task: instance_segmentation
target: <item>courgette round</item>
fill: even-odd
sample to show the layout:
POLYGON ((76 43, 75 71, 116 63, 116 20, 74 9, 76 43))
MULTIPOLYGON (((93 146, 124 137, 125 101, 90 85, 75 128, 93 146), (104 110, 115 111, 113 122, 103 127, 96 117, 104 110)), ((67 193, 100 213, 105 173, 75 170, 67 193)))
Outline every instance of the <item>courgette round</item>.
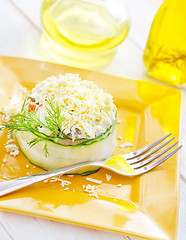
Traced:
MULTIPOLYGON (((23 153, 30 162, 46 170, 50 170, 58 168, 72 165, 77 163, 91 161, 100 161, 105 159, 111 156, 115 148, 116 144, 116 140, 115 136, 116 132, 116 124, 114 123, 111 128, 110 128, 103 134, 98 137, 87 142, 86 141, 78 144, 79 145, 65 145, 54 142, 48 141, 47 144, 48 152, 47 156, 44 150, 45 141, 39 142, 34 146, 30 147, 28 143, 35 137, 33 133, 24 131, 17 131, 15 134, 16 141, 18 142, 19 146, 23 153)), ((93 171, 95 171, 99 168, 92 167, 88 167, 81 170, 74 172, 77 174, 89 174, 93 171)))

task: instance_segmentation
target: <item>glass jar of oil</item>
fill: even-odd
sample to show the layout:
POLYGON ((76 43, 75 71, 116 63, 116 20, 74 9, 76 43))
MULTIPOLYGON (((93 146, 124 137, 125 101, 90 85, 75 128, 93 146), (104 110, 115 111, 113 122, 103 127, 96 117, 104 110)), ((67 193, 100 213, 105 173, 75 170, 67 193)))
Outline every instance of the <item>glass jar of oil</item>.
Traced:
POLYGON ((169 84, 176 86, 183 86, 186 82, 186 33, 185 29, 186 19, 186 0, 165 0, 156 15, 153 21, 144 54, 144 62, 146 67, 148 71, 152 76, 169 84))
POLYGON ((46 53, 54 61, 60 63, 77 67, 90 68, 96 69, 105 65, 110 61, 116 52, 116 48, 125 38, 129 30, 129 17, 124 0, 44 0, 41 11, 41 19, 44 30, 41 41, 46 57, 46 53))

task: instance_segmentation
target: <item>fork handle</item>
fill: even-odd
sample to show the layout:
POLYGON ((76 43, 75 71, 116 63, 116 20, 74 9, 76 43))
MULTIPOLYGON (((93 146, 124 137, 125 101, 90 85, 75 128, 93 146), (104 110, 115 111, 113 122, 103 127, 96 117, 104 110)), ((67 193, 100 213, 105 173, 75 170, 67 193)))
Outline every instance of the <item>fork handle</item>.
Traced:
POLYGON ((83 162, 85 163, 81 163, 75 164, 71 166, 64 167, 48 171, 43 172, 41 173, 28 176, 6 181, 0 183, 0 197, 12 192, 17 191, 15 190, 21 189, 28 186, 33 184, 47 179, 55 176, 71 172, 87 166, 101 166, 101 164, 97 162, 83 162))

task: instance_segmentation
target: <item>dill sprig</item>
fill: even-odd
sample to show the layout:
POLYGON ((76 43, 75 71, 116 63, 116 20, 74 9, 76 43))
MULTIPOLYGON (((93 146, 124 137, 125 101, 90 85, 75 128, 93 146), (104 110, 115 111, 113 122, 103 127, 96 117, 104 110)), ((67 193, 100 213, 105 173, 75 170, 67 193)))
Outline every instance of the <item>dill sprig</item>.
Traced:
POLYGON ((186 52, 182 50, 176 49, 170 49, 168 50, 163 47, 160 47, 157 52, 156 55, 156 56, 153 60, 151 64, 151 67, 159 62, 163 62, 167 64, 172 65, 174 67, 175 67, 180 70, 184 70, 186 65, 186 52))
POLYGON ((62 126, 63 117, 61 116, 59 107, 58 102, 54 103, 51 98, 46 98, 46 103, 44 107, 45 107, 46 111, 45 121, 41 121, 39 117, 36 113, 35 111, 28 111, 25 107, 25 105, 26 101, 24 101, 21 112, 20 114, 17 114, 10 117, 9 121, 0 125, 0 130, 8 130, 8 134, 12 134, 13 131, 20 131, 31 132, 35 137, 29 142, 28 143, 30 147, 32 147, 36 144, 42 141, 45 141, 44 150, 47 157, 48 153, 47 141, 55 142, 55 138, 59 138, 63 139, 68 137, 63 133, 61 128, 62 126), (50 135, 46 133, 49 131, 50 135))

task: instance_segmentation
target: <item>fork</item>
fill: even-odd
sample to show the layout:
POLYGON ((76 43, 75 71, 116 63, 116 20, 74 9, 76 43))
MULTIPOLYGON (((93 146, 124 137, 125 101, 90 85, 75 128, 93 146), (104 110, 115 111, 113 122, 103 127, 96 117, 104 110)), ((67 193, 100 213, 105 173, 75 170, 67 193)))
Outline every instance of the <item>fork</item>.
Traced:
POLYGON ((109 158, 103 161, 84 162, 48 171, 43 172, 41 173, 28 176, 6 181, 0 183, 0 196, 3 196, 9 193, 13 192, 17 190, 33 184, 47 179, 58 175, 65 174, 78 170, 84 167, 91 166, 96 166, 105 168, 124 176, 137 176, 145 173, 151 170, 162 163, 168 159, 178 151, 182 146, 178 146, 177 148, 173 148, 180 142, 178 141, 170 145, 162 150, 162 148, 169 144, 175 137, 173 137, 165 142, 162 142, 166 139, 171 135, 171 133, 142 148, 128 154, 118 156, 109 158), (168 153, 160 158, 160 156, 166 153, 167 151, 168 153), (157 154, 153 154, 157 152, 157 154))

